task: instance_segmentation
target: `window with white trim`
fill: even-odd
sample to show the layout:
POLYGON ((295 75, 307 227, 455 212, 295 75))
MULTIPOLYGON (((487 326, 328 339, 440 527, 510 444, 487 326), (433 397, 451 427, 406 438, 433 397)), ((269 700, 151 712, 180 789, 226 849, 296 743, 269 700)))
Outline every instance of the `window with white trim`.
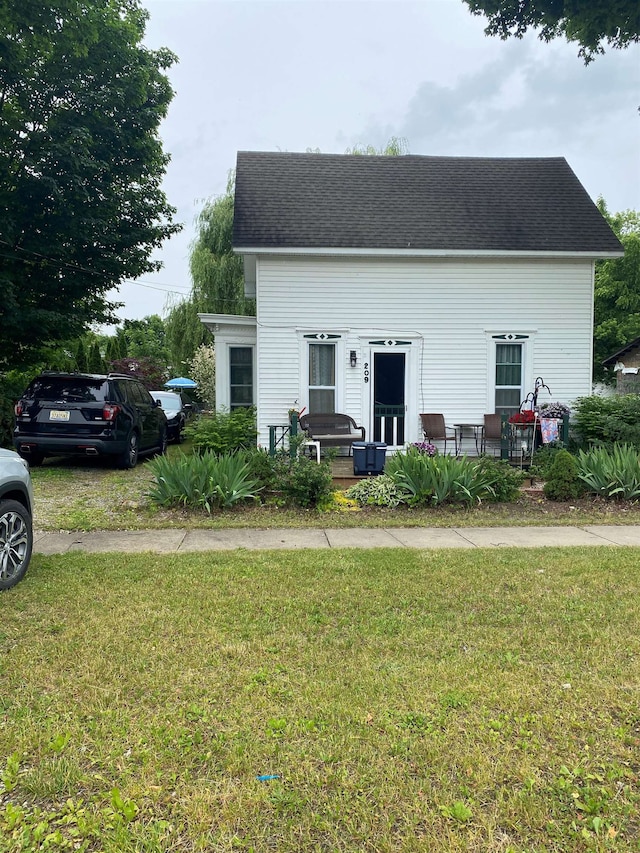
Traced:
POLYGON ((336 345, 332 343, 309 343, 309 365, 308 388, 309 413, 323 412, 335 412, 336 398, 336 345))
POLYGON ((253 406, 253 347, 230 346, 229 351, 230 399, 230 411, 240 408, 247 408, 253 406))
POLYGON ((511 415, 519 410, 521 402, 524 398, 523 389, 523 361, 524 347, 523 343, 506 343, 496 342, 495 349, 495 413, 511 415))

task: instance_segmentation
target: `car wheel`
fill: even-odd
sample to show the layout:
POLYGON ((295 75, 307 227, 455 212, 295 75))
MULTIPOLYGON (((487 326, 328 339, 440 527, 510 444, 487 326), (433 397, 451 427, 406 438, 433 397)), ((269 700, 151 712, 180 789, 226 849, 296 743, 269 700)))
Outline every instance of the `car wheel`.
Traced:
POLYGON ((139 451, 139 442, 138 435, 134 430, 129 435, 127 442, 127 447, 125 450, 120 462, 121 467, 127 469, 131 469, 135 467, 137 463, 139 451))
POLYGON ((168 437, 167 430, 163 429, 160 436, 160 440, 158 454, 161 455, 165 455, 167 451, 168 437))
POLYGON ((22 504, 13 500, 2 500, 0 504, 0 590, 8 589, 18 583, 26 573, 31 557, 33 542, 32 522, 30 514, 22 504))

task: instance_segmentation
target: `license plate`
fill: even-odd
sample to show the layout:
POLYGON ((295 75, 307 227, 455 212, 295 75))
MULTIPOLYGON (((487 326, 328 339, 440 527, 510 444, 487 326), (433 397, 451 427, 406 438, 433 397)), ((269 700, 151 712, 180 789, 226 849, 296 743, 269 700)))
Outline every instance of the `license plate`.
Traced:
POLYGON ((49 420, 64 421, 69 421, 70 417, 70 412, 61 410, 51 410, 49 416, 49 420))

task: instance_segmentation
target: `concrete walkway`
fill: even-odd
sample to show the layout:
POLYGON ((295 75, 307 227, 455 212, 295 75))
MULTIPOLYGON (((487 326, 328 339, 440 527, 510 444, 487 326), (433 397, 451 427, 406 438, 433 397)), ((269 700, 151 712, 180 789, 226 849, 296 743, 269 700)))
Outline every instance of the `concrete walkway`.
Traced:
POLYGON ((145 552, 166 553, 244 549, 253 550, 351 548, 408 548, 421 549, 476 548, 568 546, 640 546, 640 526, 586 525, 580 526, 534 527, 451 528, 255 529, 187 530, 173 529, 130 531, 68 532, 35 532, 34 552, 46 555, 61 554, 75 551, 92 552, 145 552))

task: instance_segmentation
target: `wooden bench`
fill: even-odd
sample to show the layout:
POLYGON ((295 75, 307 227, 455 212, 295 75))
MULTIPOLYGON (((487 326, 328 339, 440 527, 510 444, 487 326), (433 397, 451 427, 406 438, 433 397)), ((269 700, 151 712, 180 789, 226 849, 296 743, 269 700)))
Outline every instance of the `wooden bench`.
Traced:
POLYGON ((365 428, 356 424, 353 418, 345 414, 337 413, 313 413, 302 415, 299 420, 300 428, 307 433, 310 439, 320 442, 320 446, 348 446, 350 456, 353 442, 365 440, 365 428))

